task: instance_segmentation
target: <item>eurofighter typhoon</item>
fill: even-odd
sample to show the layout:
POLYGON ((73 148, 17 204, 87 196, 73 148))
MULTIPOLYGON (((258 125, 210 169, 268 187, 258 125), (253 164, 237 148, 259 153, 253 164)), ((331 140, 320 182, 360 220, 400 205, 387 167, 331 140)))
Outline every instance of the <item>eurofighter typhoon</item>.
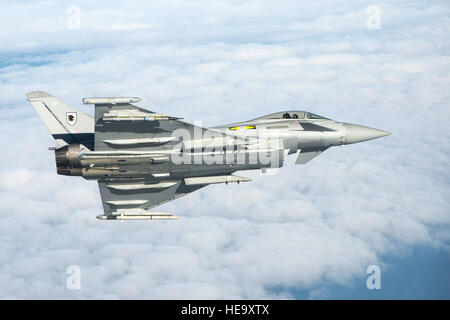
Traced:
POLYGON ((145 110, 132 104, 141 101, 136 97, 102 98, 84 98, 82 103, 95 105, 95 118, 41 91, 27 93, 27 99, 34 107, 56 141, 57 147, 50 148, 55 154, 57 173, 61 175, 80 176, 88 180, 97 180, 105 213, 96 218, 107 220, 174 219, 179 218, 167 213, 148 211, 150 209, 212 184, 248 182, 249 178, 233 175, 236 171, 282 167, 287 155, 299 152, 295 163, 303 165, 330 147, 351 144, 386 136, 389 132, 353 124, 339 122, 305 111, 283 111, 263 116, 252 120, 208 128, 186 122, 177 117, 145 110))

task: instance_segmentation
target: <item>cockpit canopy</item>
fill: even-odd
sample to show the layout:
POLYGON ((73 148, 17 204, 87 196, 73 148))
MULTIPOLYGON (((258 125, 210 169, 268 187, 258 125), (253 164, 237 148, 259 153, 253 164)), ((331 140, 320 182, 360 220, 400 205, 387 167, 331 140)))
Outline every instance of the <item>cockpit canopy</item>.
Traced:
POLYGON ((327 119, 328 121, 328 118, 323 117, 316 114, 304 111, 282 111, 284 112, 279 112, 271 114, 255 119, 254 120, 275 119, 297 119, 301 120, 310 119, 327 119))

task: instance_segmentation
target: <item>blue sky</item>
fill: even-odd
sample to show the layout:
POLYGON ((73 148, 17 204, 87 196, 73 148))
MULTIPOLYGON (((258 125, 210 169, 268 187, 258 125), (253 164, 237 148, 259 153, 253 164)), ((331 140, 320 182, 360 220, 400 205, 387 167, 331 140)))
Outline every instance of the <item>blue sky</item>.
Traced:
POLYGON ((444 1, 400 1, 392 2, 346 1, 339 2, 263 1, 170 1, 159 2, 83 1, 18 1, 0 6, 0 95, 0 145, 3 151, 0 156, 0 298, 182 298, 225 299, 236 298, 367 299, 450 298, 449 245, 450 233, 449 172, 447 163, 450 153, 448 122, 450 76, 449 5, 444 1), (244 120, 286 109, 303 109, 340 121, 356 123, 392 132, 391 136, 360 144, 331 149, 304 166, 296 166, 292 157, 276 174, 263 176, 258 172, 241 173, 254 181, 246 185, 212 186, 159 207, 182 217, 179 221, 114 223, 94 219, 102 210, 96 182, 56 175, 53 154, 47 148, 55 144, 30 104, 25 101, 25 93, 35 90, 47 91, 62 100, 92 114, 91 106, 83 106, 80 99, 91 96, 141 96, 139 106, 195 121, 202 120, 205 127, 244 120), (66 268, 77 264, 83 273, 81 290, 66 289, 66 268), (366 267, 376 264, 381 268, 382 290, 366 289, 366 267), (380 28, 369 28, 375 10, 380 28), (73 29, 74 12, 79 12, 79 24, 73 29))

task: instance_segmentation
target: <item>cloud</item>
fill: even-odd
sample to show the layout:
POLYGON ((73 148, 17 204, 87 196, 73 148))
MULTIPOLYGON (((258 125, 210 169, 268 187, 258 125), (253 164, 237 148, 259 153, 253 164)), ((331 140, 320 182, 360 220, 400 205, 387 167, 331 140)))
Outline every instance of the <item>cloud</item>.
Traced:
POLYGON ((270 1, 177 2, 126 4, 80 2, 82 29, 66 30, 66 6, 55 2, 8 4, 2 12, 0 39, 8 45, 1 48, 0 81, 0 147, 0 279, 0 298, 293 298, 295 290, 307 290, 311 299, 330 296, 330 286, 357 286, 365 276, 366 266, 375 263, 387 268, 387 257, 403 255, 419 245, 449 251, 450 206, 447 197, 450 179, 447 162, 450 152, 448 141, 450 66, 448 55, 448 5, 402 4, 381 3, 381 30, 366 29, 367 3, 352 1, 336 5, 302 4, 291 0, 281 7, 270 1), (129 222, 119 223, 94 219, 102 210, 96 182, 56 175, 53 152, 46 149, 55 144, 31 106, 24 100, 26 91, 46 90, 64 101, 92 114, 91 107, 80 105, 82 96, 141 96, 144 108, 183 117, 189 121, 202 120, 206 126, 245 120, 284 109, 304 109, 338 120, 366 125, 393 132, 391 137, 329 150, 303 167, 294 165, 292 156, 276 174, 265 176, 256 171, 241 173, 254 181, 238 185, 213 185, 157 208, 183 217, 178 221, 129 222), (70 291, 65 286, 68 265, 79 265, 82 272, 82 290, 70 291))

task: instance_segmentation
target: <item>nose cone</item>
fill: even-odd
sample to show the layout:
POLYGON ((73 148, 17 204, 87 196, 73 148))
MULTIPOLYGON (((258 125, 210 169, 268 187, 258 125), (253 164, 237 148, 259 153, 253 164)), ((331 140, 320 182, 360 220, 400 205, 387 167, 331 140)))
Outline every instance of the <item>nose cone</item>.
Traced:
POLYGON ((385 131, 358 125, 350 124, 344 124, 347 132, 345 139, 345 144, 349 144, 361 142, 369 140, 374 139, 388 135, 392 133, 385 131))

